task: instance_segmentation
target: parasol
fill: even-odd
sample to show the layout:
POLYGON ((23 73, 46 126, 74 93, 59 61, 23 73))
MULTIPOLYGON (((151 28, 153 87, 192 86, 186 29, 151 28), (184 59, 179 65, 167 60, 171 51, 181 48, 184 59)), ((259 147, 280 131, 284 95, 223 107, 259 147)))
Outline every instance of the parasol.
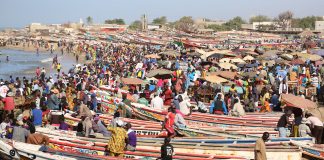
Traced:
POLYGON ((247 63, 240 58, 233 58, 235 59, 231 59, 230 64, 232 62, 233 63, 238 63, 243 64, 247 63))
POLYGON ((301 60, 303 59, 298 58, 293 60, 289 63, 293 65, 298 65, 305 64, 305 61, 301 60))
POLYGON ((297 96, 290 94, 282 94, 281 100, 288 106, 295 107, 303 109, 309 109, 307 108, 312 109, 317 108, 317 104, 314 102, 310 100, 302 98, 302 97, 297 96))
POLYGON ((163 79, 171 78, 172 76, 172 74, 173 72, 169 70, 165 69, 156 69, 151 71, 145 76, 149 78, 154 77, 160 79, 160 78, 163 79))
POLYGON ((175 57, 180 56, 180 53, 179 53, 175 51, 168 51, 160 53, 161 54, 169 56, 174 56, 175 57))
POLYGON ((223 58, 218 61, 221 63, 229 63, 231 59, 227 58, 223 58))
POLYGON ((195 57, 199 57, 203 54, 196 52, 190 52, 192 53, 188 53, 187 56, 195 57))
POLYGON ((124 84, 129 85, 131 84, 136 85, 142 84, 146 83, 142 80, 137 78, 121 78, 121 80, 124 84))
POLYGON ((245 61, 250 61, 255 59, 255 58, 249 55, 247 56, 246 56, 242 59, 245 61))
POLYGON ((216 84, 227 82, 227 80, 216 75, 209 75, 205 77, 205 80, 210 82, 213 83, 218 83, 216 84))
POLYGON ((153 58, 157 59, 162 58, 158 55, 154 54, 148 54, 150 55, 145 55, 145 58, 153 58))
POLYGON ((210 72, 206 75, 216 75, 222 77, 226 79, 233 80, 237 74, 237 72, 225 71, 220 71, 216 72, 210 72))
POLYGON ((218 64, 221 68, 226 69, 236 69, 239 68, 235 65, 230 63, 220 63, 218 64))

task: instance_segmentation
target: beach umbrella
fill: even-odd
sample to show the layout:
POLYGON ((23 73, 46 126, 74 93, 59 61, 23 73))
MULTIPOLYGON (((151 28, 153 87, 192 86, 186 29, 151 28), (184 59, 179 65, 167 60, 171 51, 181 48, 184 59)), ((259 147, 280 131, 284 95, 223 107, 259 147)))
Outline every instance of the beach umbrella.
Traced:
POLYGON ((199 57, 203 54, 196 52, 190 52, 192 53, 188 53, 187 56, 195 57, 199 57))
POLYGON ((235 59, 231 59, 230 63, 233 62, 231 63, 236 63, 245 64, 246 62, 240 58, 233 58, 235 59))
POLYGON ((142 80, 137 78, 121 78, 121 80, 124 84, 128 85, 132 85, 130 84, 135 85, 144 84, 146 83, 142 80))
POLYGON ((289 63, 293 65, 298 65, 305 64, 305 61, 301 60, 303 59, 298 58, 293 60, 289 63))
POLYGON ((296 53, 292 53, 292 55, 296 55, 301 58, 307 60, 316 61, 324 59, 320 56, 315 54, 304 53, 298 52, 294 52, 296 53))
POLYGON ((214 62, 206 61, 202 61, 204 62, 200 62, 200 64, 201 66, 212 65, 213 63, 214 62))
POLYGON ((216 75, 207 75, 205 78, 205 80, 211 82, 211 83, 215 83, 219 84, 222 83, 227 82, 227 80, 223 78, 216 75))
POLYGON ((317 50, 311 50, 311 53, 321 56, 324 56, 324 49, 321 49, 317 50))
POLYGON ((239 68, 235 65, 230 63, 220 63, 218 64, 221 68, 226 69, 236 69, 239 68))
POLYGON ((218 61, 221 63, 229 63, 231 59, 227 58, 223 58, 218 61))
POLYGON ((145 76, 149 78, 154 77, 158 79, 167 79, 172 77, 172 74, 173 72, 169 70, 165 69, 156 69, 151 71, 145 76))
POLYGON ((180 53, 179 53, 175 51, 167 51, 160 53, 161 54, 169 56, 171 56, 175 57, 180 56, 180 53))
POLYGON ((296 96, 292 94, 282 94, 281 100, 288 106, 295 107, 303 109, 309 109, 307 108, 312 109, 317 108, 317 104, 316 103, 312 101, 299 96, 296 96))
POLYGON ((157 59, 161 58, 159 55, 155 54, 148 54, 150 55, 145 55, 145 58, 153 58, 157 59))
POLYGON ((293 59, 293 55, 289 54, 283 54, 279 56, 282 58, 288 60, 292 60, 293 59))
POLYGON ((246 56, 242 59, 245 61, 250 61, 255 59, 255 58, 249 55, 247 56, 246 56))
POLYGON ((216 75, 222 77, 226 79, 232 80, 236 77, 234 76, 237 76, 237 72, 225 71, 220 71, 216 72, 210 72, 206 75, 216 75))

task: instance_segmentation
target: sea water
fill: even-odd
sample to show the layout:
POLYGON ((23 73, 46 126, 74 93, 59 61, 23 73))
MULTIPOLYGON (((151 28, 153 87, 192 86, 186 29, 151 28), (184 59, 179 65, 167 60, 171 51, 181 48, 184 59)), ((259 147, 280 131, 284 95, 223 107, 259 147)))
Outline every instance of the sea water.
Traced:
POLYGON ((57 55, 58 57, 58 62, 61 63, 62 68, 61 71, 66 72, 70 69, 75 62, 75 60, 72 55, 67 54, 61 55, 61 53, 52 53, 54 54, 48 53, 44 53, 40 52, 39 54, 36 54, 36 52, 29 52, 17 50, 1 50, 0 59, 0 79, 8 80, 10 75, 14 77, 12 78, 20 77, 21 80, 23 76, 24 77, 29 78, 35 77, 35 72, 37 67, 41 67, 40 68, 44 67, 46 70, 47 75, 55 76, 57 73, 56 69, 53 68, 52 65, 53 58, 57 55), (9 56, 9 61, 5 61, 7 56, 9 56))

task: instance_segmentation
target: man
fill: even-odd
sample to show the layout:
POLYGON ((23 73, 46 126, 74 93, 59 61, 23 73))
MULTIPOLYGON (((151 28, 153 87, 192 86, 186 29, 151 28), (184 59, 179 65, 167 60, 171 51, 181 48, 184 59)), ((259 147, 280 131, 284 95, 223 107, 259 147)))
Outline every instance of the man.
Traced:
POLYGON ((10 112, 8 111, 13 111, 15 107, 14 98, 13 99, 14 94, 11 92, 10 91, 7 95, 7 97, 3 98, 4 99, 0 98, 4 104, 4 106, 3 110, 7 111, 10 112))
POLYGON ((123 126, 124 122, 120 120, 118 120, 117 123, 117 127, 108 127, 108 132, 109 130, 112 134, 111 138, 109 139, 107 147, 107 151, 109 151, 109 156, 119 157, 123 157, 124 153, 125 143, 127 142, 128 138, 128 136, 125 129, 121 127, 123 126))
POLYGON ((161 97, 161 93, 159 96, 156 92, 156 96, 151 100, 151 106, 153 109, 162 110, 163 106, 163 99, 161 97))
POLYGON ((280 118, 277 124, 277 127, 279 131, 279 137, 285 137, 287 136, 286 129, 287 125, 289 125, 290 124, 289 119, 290 115, 291 117, 292 111, 290 110, 288 110, 287 113, 283 114, 280 118))
POLYGON ((131 151, 135 151, 136 150, 136 146, 137 138, 135 131, 131 129, 132 127, 130 123, 127 123, 125 127, 125 128, 127 132, 128 137, 127 144, 126 146, 127 150, 131 151))
POLYGON ((222 99, 222 95, 220 94, 218 94, 216 99, 215 100, 212 104, 212 108, 211 106, 212 112, 214 114, 219 114, 224 115, 222 114, 227 114, 227 109, 225 103, 222 99))
POLYGON ((176 134, 174 130, 174 125, 176 112, 175 108, 171 106, 171 107, 168 108, 168 113, 165 118, 164 124, 164 128, 166 129, 168 133, 168 137, 171 137, 172 138, 176 136, 176 134))
POLYGON ((146 106, 150 105, 149 104, 148 100, 145 98, 145 93, 141 93, 140 96, 140 97, 137 102, 137 103, 142 104, 146 106))
POLYGON ((172 140, 168 137, 164 139, 164 143, 161 147, 161 160, 172 160, 172 156, 174 152, 173 146, 170 144, 170 140, 172 140))
POLYGON ((45 135, 39 133, 35 133, 35 131, 36 131, 34 127, 31 127, 30 129, 30 133, 31 133, 27 138, 27 143, 31 144, 40 145, 48 145, 49 143, 49 137, 45 135))
POLYGON ((323 122, 318 118, 314 116, 310 113, 306 113, 305 116, 310 123, 310 127, 312 132, 312 136, 313 135, 315 139, 315 143, 317 144, 321 144, 322 142, 323 126, 323 122))
POLYGON ((255 156, 255 160, 267 160, 266 155, 266 149, 265 142, 269 140, 269 134, 268 132, 264 132, 262 138, 260 138, 256 141, 254 150, 255 156))
POLYGON ((33 123, 35 126, 41 126, 42 124, 42 111, 41 109, 37 109, 36 107, 36 103, 34 102, 32 102, 31 106, 32 104, 32 107, 33 123))
POLYGON ((238 99, 234 99, 234 106, 232 110, 231 109, 230 114, 233 116, 240 117, 245 115, 245 111, 242 105, 240 104, 238 99))
POLYGON ((308 125, 311 123, 305 118, 302 118, 301 124, 298 126, 298 133, 299 137, 310 137, 311 133, 311 131, 308 125))

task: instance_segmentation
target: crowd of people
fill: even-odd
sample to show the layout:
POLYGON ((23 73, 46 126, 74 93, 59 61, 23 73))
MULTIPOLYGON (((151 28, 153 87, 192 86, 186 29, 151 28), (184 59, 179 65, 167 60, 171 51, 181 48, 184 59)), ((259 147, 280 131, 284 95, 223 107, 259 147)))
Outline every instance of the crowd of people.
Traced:
MULTIPOLYGON (((57 72, 51 75, 43 68, 36 68, 34 79, 29 79, 19 77, 15 79, 11 76, 6 80, 0 80, 0 98, 3 103, 1 113, 1 136, 23 142, 35 144, 48 144, 48 137, 36 135, 34 126, 44 126, 57 123, 60 130, 76 130, 78 136, 95 137, 111 137, 107 146, 107 150, 111 156, 122 156, 125 150, 136 150, 136 135, 131 124, 121 121, 119 117, 133 118, 135 116, 124 106, 134 102, 156 109, 169 111, 162 126, 168 133, 168 138, 176 136, 175 128, 187 127, 183 116, 190 116, 193 110, 192 105, 189 101, 195 101, 199 111, 217 114, 241 117, 248 112, 271 112, 284 110, 285 114, 280 119, 277 126, 281 137, 285 137, 290 135, 303 137, 312 136, 316 138, 316 143, 322 143, 323 121, 309 113, 304 114, 302 109, 298 108, 287 109, 284 103, 280 103, 281 95, 289 93, 316 101, 321 101, 324 89, 322 82, 324 67, 319 67, 315 62, 307 60, 302 64, 296 64, 290 65, 282 63, 276 63, 272 65, 254 60, 247 61, 251 66, 246 65, 236 68, 225 69, 210 61, 220 61, 219 57, 209 61, 208 65, 202 65, 203 60, 199 56, 188 57, 178 45, 170 44, 163 49, 182 51, 180 56, 164 55, 160 58, 166 63, 160 64, 157 58, 147 58, 147 55, 158 54, 163 50, 152 45, 139 45, 120 43, 102 43, 89 45, 85 42, 73 43, 60 42, 57 45, 63 55, 64 50, 71 54, 75 53, 77 63, 80 55, 84 56, 92 63, 82 64, 77 64, 67 72, 62 72, 62 67, 57 58, 52 60, 57 72), (118 91, 113 95, 122 99, 111 123, 107 124, 99 118, 98 114, 104 113, 104 108, 95 92, 102 85, 112 88, 127 90, 128 94, 122 94, 118 91), (205 79, 210 72, 227 71, 236 75, 229 80, 233 82, 227 92, 218 84, 211 83, 205 79), (63 112, 69 112, 74 117, 82 119, 75 128, 71 128, 64 120, 63 112), (146 76, 149 72, 162 68, 171 72, 167 77, 157 77, 153 79, 146 76), (146 85, 130 85, 123 83, 122 78, 132 77, 144 80, 146 85), (212 95, 210 106, 206 106, 198 90, 206 90, 211 91, 212 95), (315 94, 306 95, 305 88, 315 87, 315 94), (288 127, 296 128, 290 134, 286 133, 288 127), (291 81, 304 88, 289 86, 291 81), (253 75, 244 75, 248 70, 256 73, 253 75), (293 124, 288 118, 294 115, 293 124)), ((161 149, 171 154, 170 139, 167 139, 161 149)), ((31 44, 38 47, 53 48, 53 46, 41 41, 31 44)))

